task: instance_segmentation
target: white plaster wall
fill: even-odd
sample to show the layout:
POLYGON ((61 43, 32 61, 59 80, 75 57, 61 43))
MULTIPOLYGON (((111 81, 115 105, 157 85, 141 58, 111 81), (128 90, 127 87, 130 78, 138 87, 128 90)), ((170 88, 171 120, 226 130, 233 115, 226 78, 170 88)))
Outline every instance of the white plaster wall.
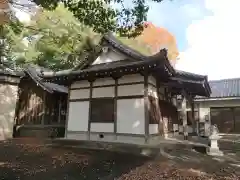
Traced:
MULTIPOLYGON (((104 138, 100 138, 98 133, 90 133, 90 140, 92 141, 96 141, 113 142, 125 143, 136 144, 141 144, 141 145, 145 144, 145 140, 144 136, 142 137, 135 137, 130 135, 132 134, 126 135, 117 135, 117 136, 114 134, 104 134, 104 138)), ((88 137, 88 133, 86 132, 67 132, 68 134, 66 138, 66 139, 83 140, 89 140, 88 137)))
POLYGON ((89 101, 84 101, 80 102, 69 102, 69 110, 67 130, 70 131, 87 131, 88 129, 88 124, 89 106, 89 101))
POLYGON ((12 137, 14 120, 17 97, 18 87, 17 85, 0 84, 0 140, 3 140, 12 137))
POLYGON ((148 81, 152 84, 156 86, 156 81, 155 77, 151 76, 149 76, 148 81))
POLYGON ((91 123, 91 132, 114 132, 114 123, 91 123))
POLYGON ((139 82, 144 82, 144 77, 142 75, 138 74, 133 74, 131 75, 126 75, 119 79, 118 82, 119 84, 124 83, 139 82))
POLYGON ((145 140, 144 137, 134 137, 130 135, 128 136, 124 136, 118 135, 117 138, 117 140, 115 141, 123 143, 139 144, 145 144, 145 140))
POLYGON ((78 132, 80 131, 76 132, 67 131, 67 135, 65 137, 66 139, 79 140, 88 140, 88 132, 78 132))
POLYGON ((132 85, 128 85, 118 86, 118 96, 124 96, 139 95, 144 95, 144 84, 136 84, 132 85))
POLYGON ((200 105, 199 110, 199 122, 205 122, 205 117, 206 115, 210 115, 210 108, 205 107, 201 107, 200 105))
POLYGON ((196 102, 199 106, 199 122, 205 123, 204 126, 204 135, 206 136, 210 135, 209 134, 210 120, 207 124, 207 122, 205 122, 205 117, 208 116, 209 116, 209 121, 210 119, 210 107, 211 103, 209 104, 208 102, 207 105, 204 101, 203 103, 196 102))
POLYGON ((159 133, 158 128, 158 124, 149 124, 149 134, 155 134, 159 133))
POLYGON ((123 60, 127 58, 126 56, 119 52, 114 51, 110 49, 109 50, 107 53, 101 53, 101 54, 92 64, 92 65, 104 63, 107 63, 115 61, 123 60))
POLYGON ((70 99, 78 99, 89 98, 90 94, 90 89, 78 89, 76 90, 70 90, 70 99))
POLYGON ((94 98, 109 97, 114 97, 114 88, 113 86, 111 87, 96 88, 93 88, 93 92, 92 97, 94 98))
POLYGON ((86 80, 82 80, 84 81, 77 81, 72 84, 71 84, 70 88, 76 88, 89 87, 90 85, 90 83, 86 80))
POLYGON ((93 86, 98 86, 109 85, 113 85, 114 87, 115 83, 115 80, 112 78, 99 78, 101 79, 97 79, 93 82, 93 86))
POLYGON ((140 134, 145 134, 145 127, 144 104, 144 100, 143 98, 141 99, 126 99, 118 100, 117 103, 117 133, 121 133, 140 134))

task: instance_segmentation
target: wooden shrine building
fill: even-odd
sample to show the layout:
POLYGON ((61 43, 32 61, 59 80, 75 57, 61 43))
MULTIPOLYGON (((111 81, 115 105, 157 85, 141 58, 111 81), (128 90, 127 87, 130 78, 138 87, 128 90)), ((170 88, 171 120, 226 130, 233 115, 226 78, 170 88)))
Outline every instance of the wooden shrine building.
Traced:
MULTIPOLYGON (((186 112, 183 107, 179 117, 177 107, 177 96, 185 97, 194 107, 192 99, 196 96, 209 96, 211 92, 208 82, 207 77, 195 74, 175 70, 168 61, 167 56, 167 51, 163 49, 155 55, 151 56, 145 56, 121 43, 109 32, 103 37, 101 42, 102 50, 95 58, 86 60, 89 62, 83 69, 60 73, 46 73, 43 75, 45 82, 50 83, 54 81, 64 84, 68 84, 68 99, 66 129, 65 138, 69 139, 103 141, 144 144, 145 143, 151 144, 156 142, 160 139, 173 134, 174 128, 179 125, 187 126, 186 112)), ((192 114, 192 119, 194 122, 194 117, 192 114)))

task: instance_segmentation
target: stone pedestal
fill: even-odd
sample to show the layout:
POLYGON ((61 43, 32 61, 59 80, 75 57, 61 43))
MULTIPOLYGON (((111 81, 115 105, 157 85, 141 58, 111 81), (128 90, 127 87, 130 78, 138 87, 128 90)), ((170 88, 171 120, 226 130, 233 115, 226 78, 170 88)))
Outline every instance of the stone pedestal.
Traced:
POLYGON ((223 152, 221 151, 220 150, 218 146, 218 140, 222 137, 216 134, 214 134, 210 136, 209 135, 210 145, 207 149, 207 154, 213 156, 223 156, 223 152))

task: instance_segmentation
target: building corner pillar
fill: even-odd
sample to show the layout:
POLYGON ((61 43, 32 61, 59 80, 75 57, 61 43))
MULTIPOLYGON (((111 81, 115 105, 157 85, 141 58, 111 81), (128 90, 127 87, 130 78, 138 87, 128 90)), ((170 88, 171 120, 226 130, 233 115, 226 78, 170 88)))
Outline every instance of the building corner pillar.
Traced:
POLYGON ((149 133, 149 107, 150 109, 149 105, 150 107, 149 103, 148 90, 148 75, 145 71, 144 76, 144 104, 145 120, 145 143, 148 143, 149 133))
POLYGON ((186 103, 186 99, 184 96, 182 103, 181 113, 182 117, 183 129, 184 140, 187 140, 188 138, 188 132, 187 117, 187 113, 186 108, 187 110, 186 103))

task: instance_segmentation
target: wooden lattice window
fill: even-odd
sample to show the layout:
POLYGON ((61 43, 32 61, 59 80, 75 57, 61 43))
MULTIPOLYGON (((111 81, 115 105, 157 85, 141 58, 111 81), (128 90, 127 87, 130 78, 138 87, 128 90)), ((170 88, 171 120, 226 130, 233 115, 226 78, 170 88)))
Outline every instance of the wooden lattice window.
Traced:
POLYGON ((90 117, 91 122, 109 123, 115 122, 114 121, 114 99, 112 98, 98 98, 96 99, 92 99, 91 102, 91 119, 90 117))

